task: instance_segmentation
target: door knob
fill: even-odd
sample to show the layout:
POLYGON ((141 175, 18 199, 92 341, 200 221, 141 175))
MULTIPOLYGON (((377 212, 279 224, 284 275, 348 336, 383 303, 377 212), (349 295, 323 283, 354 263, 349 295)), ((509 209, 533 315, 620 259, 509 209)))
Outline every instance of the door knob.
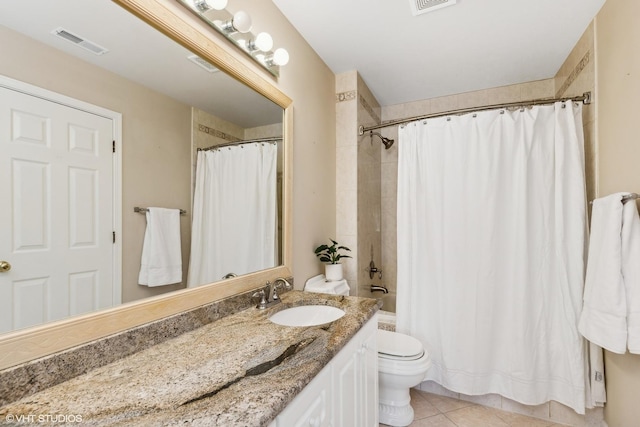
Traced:
POLYGON ((11 269, 11 265, 9 262, 5 261, 0 261, 0 272, 6 272, 10 270, 11 269))

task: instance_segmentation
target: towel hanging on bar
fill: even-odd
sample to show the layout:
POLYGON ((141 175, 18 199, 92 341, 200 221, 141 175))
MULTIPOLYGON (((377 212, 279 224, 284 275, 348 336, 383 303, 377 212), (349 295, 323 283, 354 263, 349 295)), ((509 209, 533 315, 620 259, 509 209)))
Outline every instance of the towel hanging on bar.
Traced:
POLYGON ((169 209, 153 207, 147 209, 146 215, 147 223, 142 249, 140 270, 138 284, 152 287, 174 284, 182 282, 182 264, 180 222, 178 209, 169 209))

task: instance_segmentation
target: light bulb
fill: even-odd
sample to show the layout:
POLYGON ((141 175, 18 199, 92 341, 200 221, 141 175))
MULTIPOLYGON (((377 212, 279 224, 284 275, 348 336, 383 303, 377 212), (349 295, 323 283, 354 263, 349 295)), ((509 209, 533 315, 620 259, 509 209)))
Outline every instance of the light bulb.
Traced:
POLYGON ((251 30, 252 24, 251 18, 247 12, 241 11, 237 11, 234 15, 232 22, 234 29, 241 33, 246 33, 251 30))
POLYGON ((273 55, 273 63, 279 66, 283 66, 287 64, 289 61, 289 55, 287 51, 283 48, 279 48, 277 49, 276 49, 273 55))
POLYGON ((228 1, 226 0, 207 0, 213 9, 218 10, 223 10, 227 5, 228 1))
POLYGON ((267 32, 262 32, 257 35, 255 39, 252 43, 255 48, 265 52, 270 51, 273 46, 273 39, 267 32))

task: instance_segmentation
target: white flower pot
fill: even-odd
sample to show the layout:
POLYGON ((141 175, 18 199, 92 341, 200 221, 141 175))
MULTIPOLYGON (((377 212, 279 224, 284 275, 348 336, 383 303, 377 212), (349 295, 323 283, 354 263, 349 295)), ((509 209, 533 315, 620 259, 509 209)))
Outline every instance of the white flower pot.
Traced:
POLYGON ((343 268, 342 264, 325 264, 325 274, 326 280, 331 281, 337 281, 343 279, 343 268))

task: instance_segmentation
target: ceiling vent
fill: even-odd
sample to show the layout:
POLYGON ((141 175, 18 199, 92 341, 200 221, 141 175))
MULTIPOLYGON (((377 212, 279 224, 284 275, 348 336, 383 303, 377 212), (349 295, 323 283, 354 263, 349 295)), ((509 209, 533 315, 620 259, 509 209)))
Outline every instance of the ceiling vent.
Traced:
POLYGON ((187 57, 188 59, 194 63, 207 71, 207 72, 212 73, 220 71, 219 69, 215 67, 207 61, 203 59, 196 55, 192 55, 187 57))
POLYGON ((98 45, 61 27, 60 27, 53 30, 51 33, 82 48, 91 52, 96 55, 101 55, 107 53, 108 49, 98 45))
POLYGON ((456 0, 409 0, 411 6, 412 12, 414 16, 434 11, 438 9, 456 4, 456 0))

